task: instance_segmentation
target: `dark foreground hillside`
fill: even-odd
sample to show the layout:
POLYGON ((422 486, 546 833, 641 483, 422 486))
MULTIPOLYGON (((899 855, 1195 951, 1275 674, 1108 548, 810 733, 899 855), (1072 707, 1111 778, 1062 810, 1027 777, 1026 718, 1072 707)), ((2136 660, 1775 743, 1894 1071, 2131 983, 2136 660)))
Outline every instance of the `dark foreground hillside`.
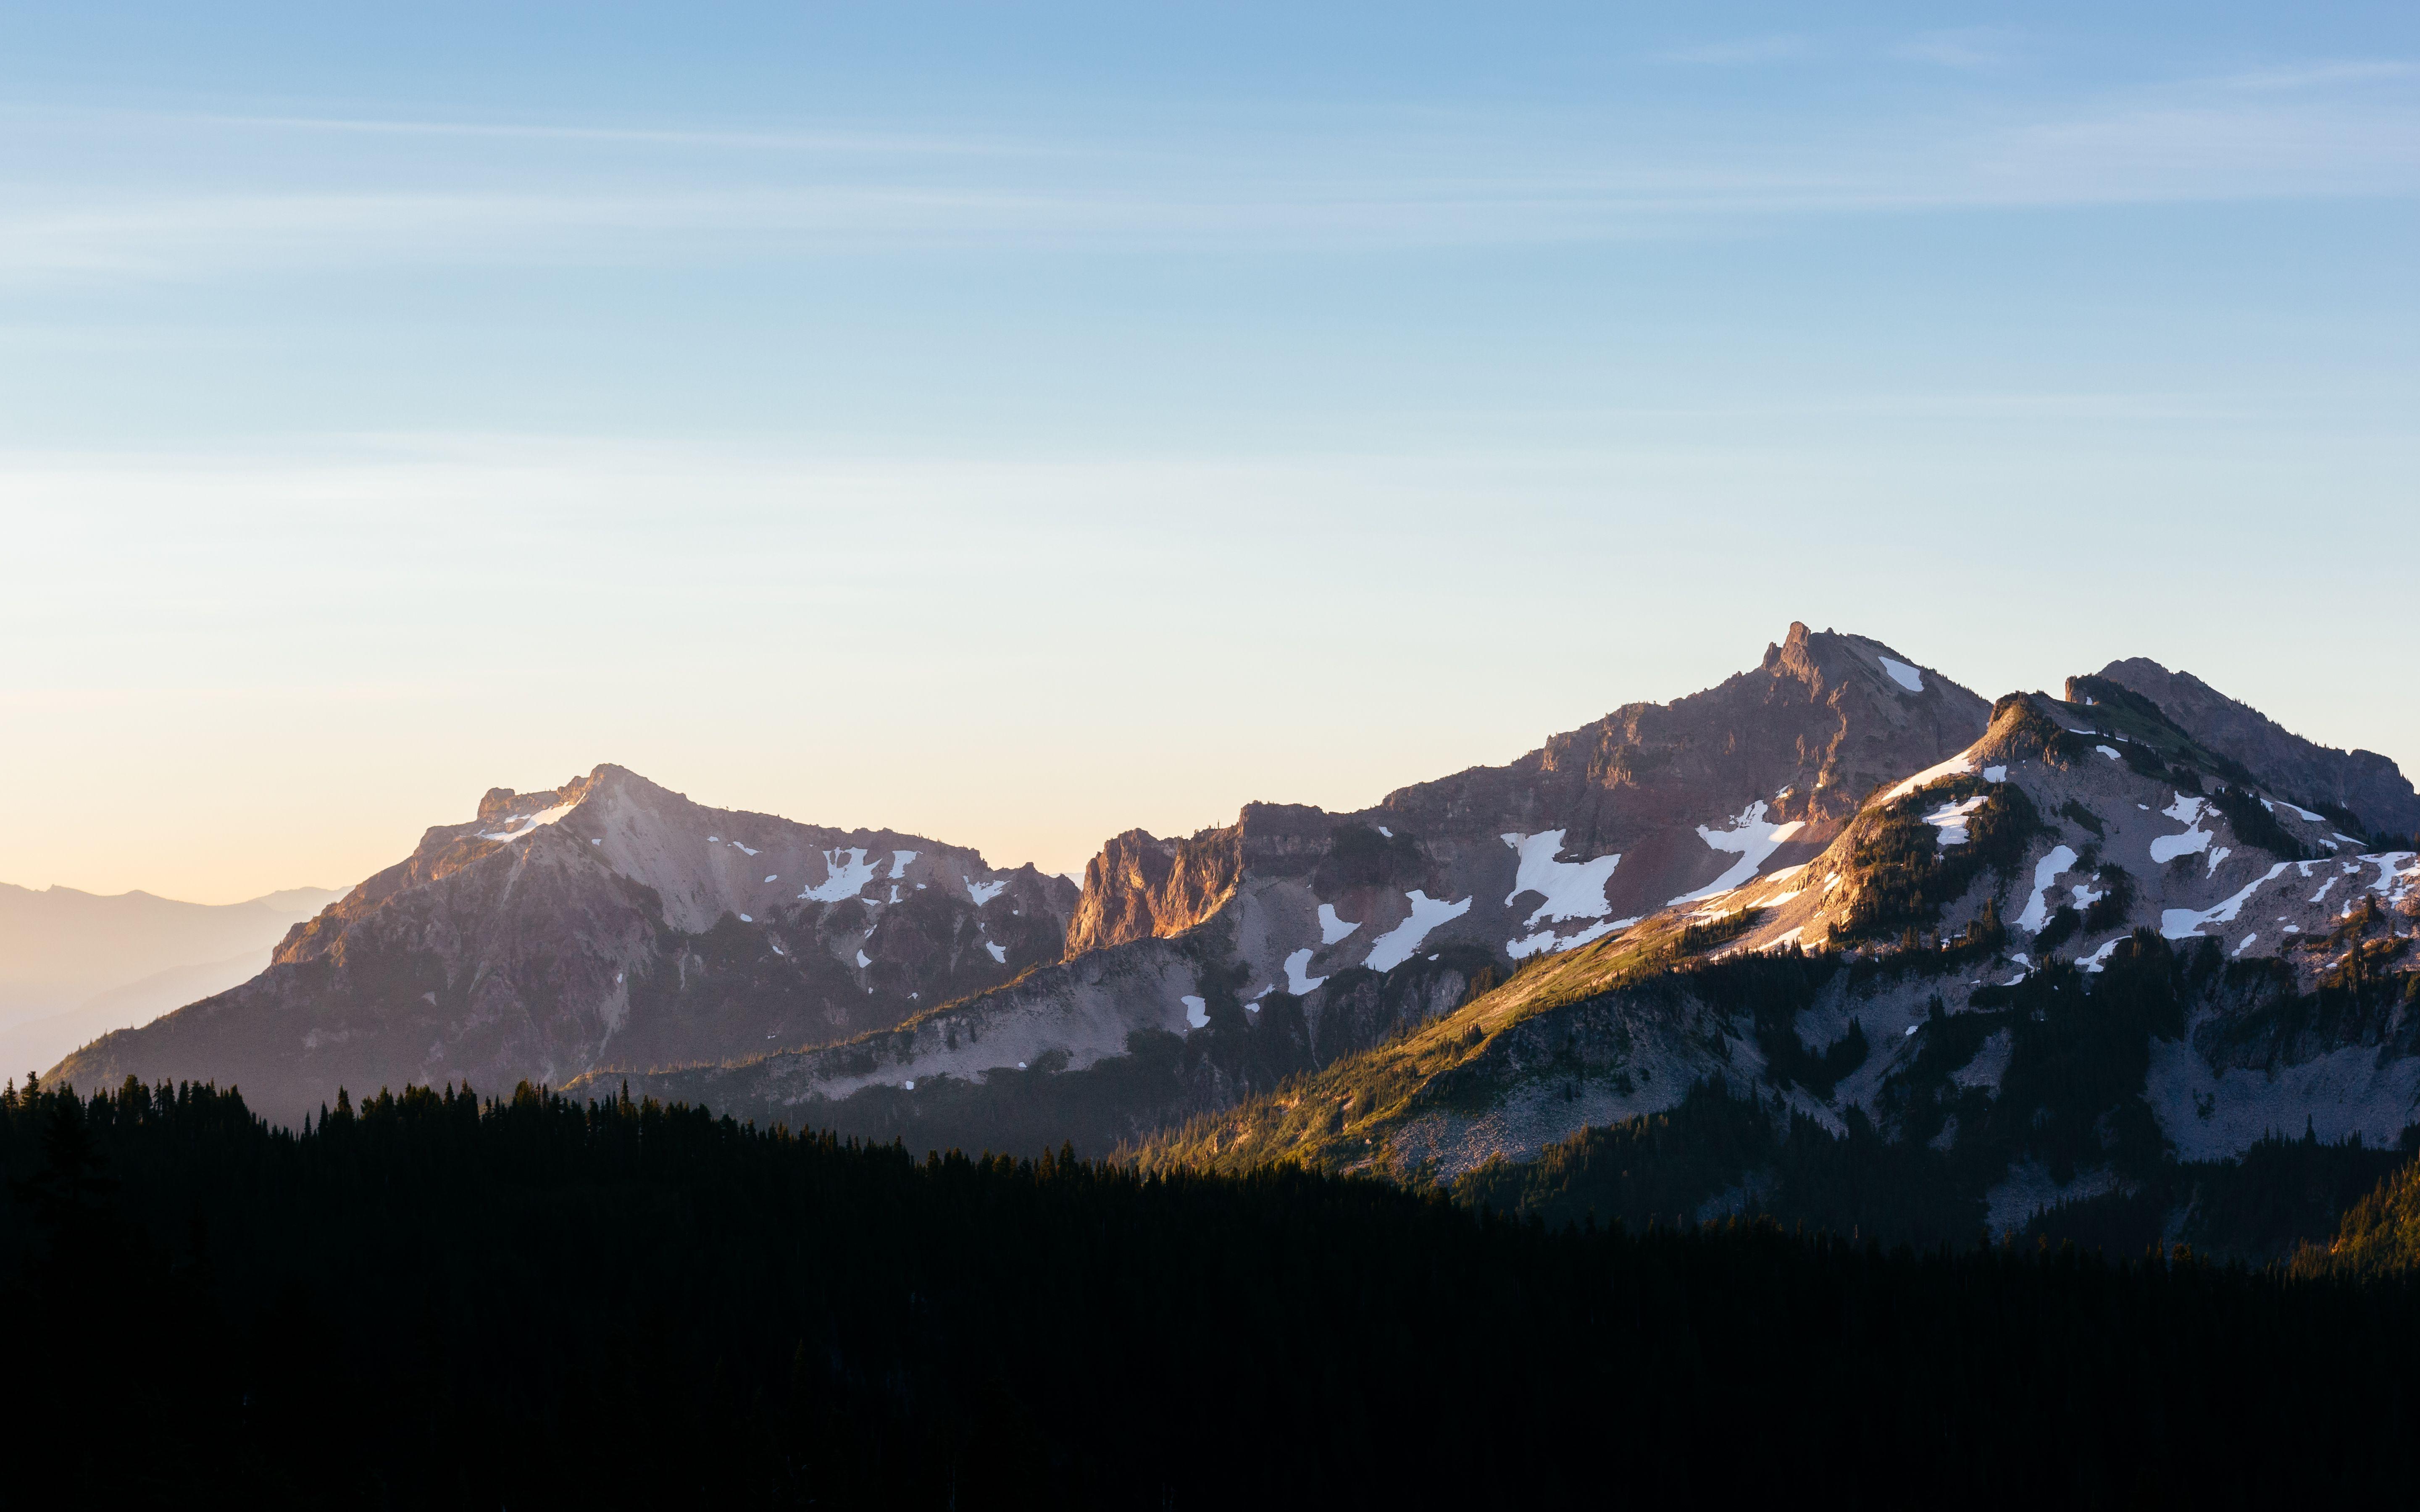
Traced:
POLYGON ((300 1135, 268 1131, 232 1093, 130 1086, 113 1096, 12 1093, 0 1103, 0 1303, 16 1332, 4 1390, 17 1486, 42 1470, 100 1495, 366 1506, 631 1504, 670 1496, 819 1506, 1548 1506, 1839 1489, 1866 1503, 2118 1504, 2401 1496, 2419 1466, 2420 1298, 2410 1286, 2014 1248, 1890 1252, 1757 1227, 1621 1233, 1513 1225, 1378 1182, 1286 1171, 1147 1179, 1071 1160, 975 1162, 757 1132, 693 1109, 413 1091, 339 1112, 300 1135))

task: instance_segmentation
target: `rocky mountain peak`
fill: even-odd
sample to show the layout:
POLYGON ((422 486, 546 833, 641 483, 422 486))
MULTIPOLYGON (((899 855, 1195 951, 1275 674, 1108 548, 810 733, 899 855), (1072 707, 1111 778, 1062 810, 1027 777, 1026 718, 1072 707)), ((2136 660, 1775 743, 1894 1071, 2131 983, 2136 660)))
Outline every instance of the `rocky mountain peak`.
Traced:
POLYGON ((1760 665, 1710 689, 1662 704, 1627 704, 1595 724, 1554 738, 1533 758, 1541 771, 1574 776, 1591 788, 1639 790, 1631 807, 1767 804, 1770 816, 1830 823, 1847 818, 1873 787, 1900 774, 1898 763, 1921 756, 1926 765, 1962 748, 1981 733, 1988 706, 1978 696, 1876 640, 1793 622, 1783 642, 1769 646, 1760 665))
POLYGON ((578 802, 609 783, 636 782, 652 789, 654 785, 621 767, 603 764, 585 777, 575 776, 556 789, 518 792, 502 786, 489 789, 480 800, 476 811, 479 824, 494 829, 502 823, 578 802))
POLYGON ((289 933, 260 977, 139 1028, 110 1035, 70 1057, 60 1069, 85 1084, 174 1073, 240 1083, 259 1108, 295 1117, 345 1084, 358 1090, 453 1080, 501 1090, 522 1079, 557 1084, 589 1070, 727 1058, 884 1027, 940 1002, 982 992, 1060 957, 1077 895, 1065 878, 990 867, 976 851, 891 830, 823 828, 768 814, 708 808, 619 766, 604 764, 551 791, 489 790, 470 822, 431 827, 412 853, 289 933))
MULTIPOLYGON (((1783 865, 1813 854, 1876 785, 1956 752, 1982 733, 1987 707, 1978 696, 1874 640, 1795 623, 1756 668, 1670 703, 1629 703, 1583 729, 1556 735, 1521 760, 1399 790, 1370 810, 1340 815, 1304 805, 1248 804, 1235 825, 1169 841, 1133 830, 1110 840, 1090 866, 1067 941, 1071 955, 1199 928, 1257 881, 1309 888, 1295 914, 1368 919, 1366 927, 1331 939, 1336 923, 1311 928, 1302 941, 1314 954, 1299 980, 1369 957, 1377 939, 1430 908, 1438 919, 1432 944, 1467 935, 1496 952, 1570 948, 1589 928, 1539 934, 1534 904, 1515 905, 1526 878, 1586 872, 1586 895, 1557 899, 1558 918, 1590 920, 1642 914, 1728 875, 1742 863, 1783 865)), ((1284 925, 1264 935, 1272 951, 1309 926, 1284 925)), ((1255 969, 1260 980, 1276 980, 1279 952, 1255 969)))
POLYGON ((1838 661, 1839 636, 1828 630, 1823 635, 1823 656, 1818 653, 1812 633, 1803 622, 1792 621, 1782 642, 1769 645, 1759 669, 1767 673, 1805 685, 1813 696, 1821 697, 1826 685, 1824 660, 1838 661))

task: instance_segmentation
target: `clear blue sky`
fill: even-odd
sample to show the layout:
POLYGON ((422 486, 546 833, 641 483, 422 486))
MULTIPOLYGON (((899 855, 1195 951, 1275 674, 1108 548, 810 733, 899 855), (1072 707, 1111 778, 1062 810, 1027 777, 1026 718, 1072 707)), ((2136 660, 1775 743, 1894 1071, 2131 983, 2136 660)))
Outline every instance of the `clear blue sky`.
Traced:
POLYGON ((358 879, 496 783, 530 788, 615 759, 708 800, 837 824, 892 825, 1068 869, 1115 828, 1191 829, 1259 796, 1357 807, 1398 784, 1519 752, 1623 701, 1677 697, 1749 663, 1792 617, 1872 633, 1991 695, 2137 654, 2190 668, 2315 737, 2420 762, 2410 643, 2420 403, 2420 8, 2377 7, 1699 8, 234 6, 0 7, 0 519, 17 548, 0 558, 0 880, 215 898, 358 879))

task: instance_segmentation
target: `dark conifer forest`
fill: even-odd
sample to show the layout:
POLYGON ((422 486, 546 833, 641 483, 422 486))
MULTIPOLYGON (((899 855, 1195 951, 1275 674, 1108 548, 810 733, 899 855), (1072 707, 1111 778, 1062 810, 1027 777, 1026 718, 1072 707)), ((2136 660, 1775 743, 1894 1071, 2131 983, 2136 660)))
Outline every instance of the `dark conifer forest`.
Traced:
POLYGON ((337 1107, 299 1134, 269 1129, 231 1091, 130 1084, 109 1095, 23 1089, 0 1100, 0 1280, 18 1335, 4 1412, 19 1460, 129 1502, 233 1493, 251 1505, 523 1506, 704 1498, 795 1506, 1552 1506, 1848 1490, 1867 1503, 2094 1505, 2350 1498, 2399 1504, 2414 1482, 2420 1299, 2397 1270, 2356 1280, 2322 1265, 2256 1270, 2153 1252, 2118 1257, 2044 1242, 1916 1250, 1746 1224, 1641 1229, 1517 1221, 1384 1182, 1271 1168, 1245 1177, 1151 1176, 1086 1162, 930 1156, 748 1127, 698 1109, 416 1088, 337 1107))

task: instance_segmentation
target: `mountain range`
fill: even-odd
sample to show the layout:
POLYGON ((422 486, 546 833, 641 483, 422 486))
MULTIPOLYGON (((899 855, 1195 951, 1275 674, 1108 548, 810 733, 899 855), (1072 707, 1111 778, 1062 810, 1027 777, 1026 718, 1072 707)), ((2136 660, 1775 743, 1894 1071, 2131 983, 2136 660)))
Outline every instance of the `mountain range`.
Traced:
MULTIPOLYGON (((2420 797, 2386 757, 2316 746, 2193 678, 2138 658, 1993 702, 1879 640, 1796 625, 1748 671, 1670 704, 1629 704, 1515 761, 1403 789, 1355 813, 1264 802, 1191 837, 1113 836, 1073 884, 925 839, 705 808, 613 765, 542 793, 489 792, 472 822, 431 828, 413 854, 290 931, 261 975, 145 1026, 103 1036, 55 1068, 73 1083, 213 1078, 281 1119, 309 1115, 343 1086, 550 1083, 582 1095, 639 1092, 755 1119, 936 1147, 1122 1150, 1147 1165, 1236 1166, 1280 1157, 1452 1183, 1550 1165, 1581 1135, 1719 1096, 1786 1126, 1929 1153, 1947 1210, 2003 1227, 2047 1203, 2141 1188, 2147 1161, 2228 1157, 2273 1129, 2394 1142, 2420 1103, 2420 1049, 2406 1020, 2420 797)), ((1694 1174, 1692 1207, 1756 1206, 1776 1179, 1755 1150, 1694 1174)))
MULTIPOLYGON (((2353 815, 2300 807, 2107 675, 2070 680, 2065 698, 2003 698, 1981 739, 1877 794, 1814 862, 1774 869, 1719 897, 1674 908, 1613 940, 1528 973, 1378 1052, 1145 1142, 1144 1163, 1236 1168, 1280 1157, 1458 1180, 1497 1163, 1535 1161, 1586 1130, 1668 1113, 1694 1088, 1722 1086, 1844 1138, 1865 1130, 1937 1153, 1941 1202, 2005 1231, 2045 1204, 2133 1189, 2166 1161, 2224 1161, 2278 1132, 2394 1147, 2420 1107, 2420 1009, 2411 957, 2420 856, 2361 838, 2353 815)), ((1691 1207, 1755 1204, 1771 1166, 1753 1149, 1699 1180, 1691 1207)))

